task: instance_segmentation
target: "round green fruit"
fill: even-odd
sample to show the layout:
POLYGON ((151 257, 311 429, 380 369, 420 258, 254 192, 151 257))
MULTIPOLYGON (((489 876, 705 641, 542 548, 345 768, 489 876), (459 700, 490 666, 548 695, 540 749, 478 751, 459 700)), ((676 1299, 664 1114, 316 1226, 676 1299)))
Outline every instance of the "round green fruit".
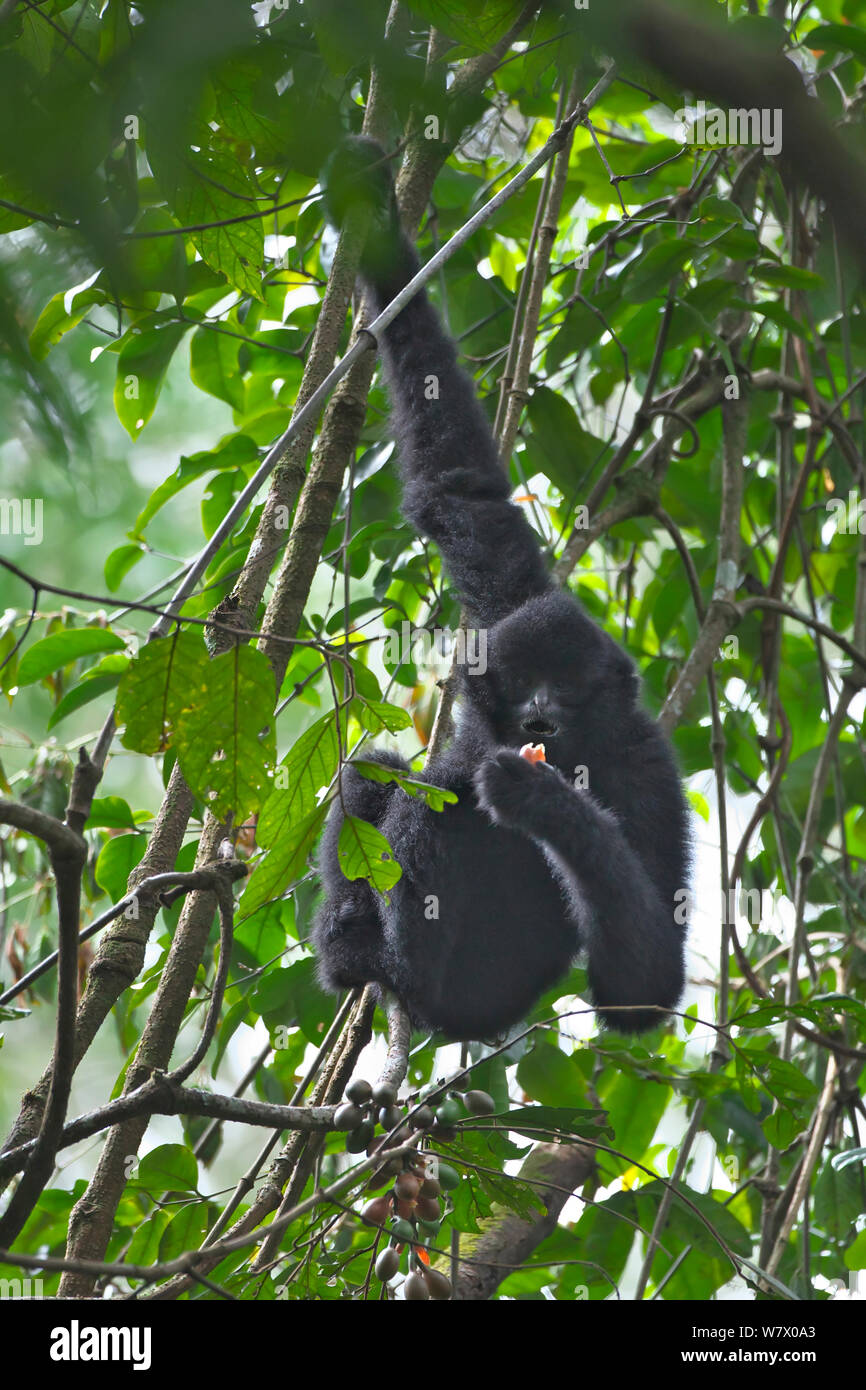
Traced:
POLYGON ((341 1105, 337 1108, 334 1118, 335 1127, 342 1131, 354 1131, 363 1123, 364 1117, 363 1112, 356 1104, 349 1102, 341 1105))
POLYGON ((464 1113, 463 1108, 458 1101, 448 1099, 438 1106, 435 1113, 437 1123, 443 1127, 448 1128, 452 1126, 462 1118, 464 1113))
POLYGON ((374 1135, 375 1129, 373 1122, 369 1120, 363 1120, 358 1127, 347 1134, 345 1146, 347 1152, 355 1154, 365 1152, 374 1135))
POLYGON ((361 1078, 354 1078, 346 1088, 345 1094, 347 1099, 357 1105, 362 1106, 366 1105, 372 1100, 372 1088, 369 1082, 361 1078))
POLYGON ((411 1128, 416 1130, 427 1129, 431 1127, 434 1123, 435 1119, 434 1113, 429 1106, 421 1105, 414 1114, 410 1116, 408 1122, 411 1128))
POLYGON ((404 1298, 408 1301, 426 1301, 431 1297, 426 1282, 422 1274, 416 1271, 408 1275, 403 1286, 404 1290, 404 1298))
POLYGON ((404 1244, 415 1242, 415 1231, 410 1221, 406 1219, 397 1217, 393 1219, 390 1227, 393 1240, 397 1243, 404 1244))
POLYGON ((382 1283, 387 1282, 395 1276, 399 1269, 400 1263, 400 1255, 394 1247, 390 1246, 380 1251, 375 1264, 375 1274, 382 1283))
POLYGON ((377 1107, 389 1107, 395 1104, 397 1097, 397 1092, 395 1087, 389 1083, 379 1083, 372 1090, 372 1099, 377 1107))
POLYGON ((478 1116, 489 1115, 496 1112, 496 1104, 492 1096, 481 1090, 471 1090, 464 1096, 464 1103, 471 1114, 478 1116))
POLYGON ((440 1271, 429 1267, 424 1269, 423 1275, 431 1300, 444 1301, 451 1299, 453 1292, 451 1281, 440 1271))
POLYGON ((447 1192, 455 1190, 459 1186, 460 1180, 460 1176, 456 1170, 446 1163, 440 1161, 438 1168, 438 1181, 442 1189, 447 1192))

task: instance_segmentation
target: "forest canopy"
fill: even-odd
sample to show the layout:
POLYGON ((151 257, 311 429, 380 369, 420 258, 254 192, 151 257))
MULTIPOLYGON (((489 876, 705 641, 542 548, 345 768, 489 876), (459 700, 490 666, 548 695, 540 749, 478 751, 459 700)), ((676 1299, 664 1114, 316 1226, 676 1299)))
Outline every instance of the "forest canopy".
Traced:
MULTIPOLYGON (((0 1187, 0 1277, 38 1281, 46 1296, 320 1301, 390 1298, 821 1301, 855 1288, 866 1263, 866 1016, 864 694, 866 678, 866 325, 862 294, 866 217, 866 5, 863 0, 587 3, 167 0, 4 0, 0 5, 0 853, 0 1187), (449 737, 452 646, 472 642, 435 548, 405 522, 370 314, 355 288, 364 217, 334 232, 322 207, 327 161, 349 133, 375 137, 390 155, 402 223, 432 268, 426 286, 474 379, 514 492, 558 579, 638 664, 646 707, 672 740, 693 818, 689 989, 680 1009, 638 1040, 596 1026, 580 962, 508 1038, 457 1045, 411 1030, 398 1002, 323 993, 308 940, 319 894, 314 851, 349 760, 373 778, 372 740, 398 747, 412 766, 399 785, 441 812, 444 793, 424 779, 431 741, 449 737)), ((402 872, 380 830, 359 819, 346 827, 346 874, 386 893, 402 872)))

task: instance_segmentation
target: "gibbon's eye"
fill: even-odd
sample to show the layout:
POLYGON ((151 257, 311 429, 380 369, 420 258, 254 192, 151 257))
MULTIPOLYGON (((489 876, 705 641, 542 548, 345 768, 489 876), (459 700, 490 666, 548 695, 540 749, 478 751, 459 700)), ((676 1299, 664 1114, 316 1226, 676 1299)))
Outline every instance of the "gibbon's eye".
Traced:
POLYGON ((503 691, 504 700, 513 708, 520 708, 525 705, 533 693, 534 688, 532 680, 526 674, 521 674, 510 677, 503 691))

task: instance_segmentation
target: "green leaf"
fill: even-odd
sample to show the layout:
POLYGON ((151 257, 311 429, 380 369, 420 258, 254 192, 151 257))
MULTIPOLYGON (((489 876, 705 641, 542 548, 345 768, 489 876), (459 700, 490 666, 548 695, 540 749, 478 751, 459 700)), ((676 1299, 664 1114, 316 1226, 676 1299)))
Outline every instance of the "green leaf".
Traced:
POLYGON ((847 1268, 855 1270, 866 1269, 866 1230, 862 1230, 856 1237, 852 1243, 844 1252, 844 1262, 847 1268))
POLYGON ((209 1226, 208 1206, 205 1202, 186 1203, 172 1218, 163 1233, 159 1248, 159 1260, 167 1261, 177 1258, 185 1252, 200 1246, 209 1226))
POLYGON ((504 34, 513 22, 517 13, 513 0, 460 0, 459 4, 451 0, 412 0, 411 9, 427 18, 431 24, 454 40, 471 48, 486 52, 504 34))
MULTIPOLYGON (((256 56, 255 48, 251 56, 242 54, 228 63, 212 78, 215 107, 221 126, 237 138, 255 147, 257 159, 268 163, 279 162, 285 155, 284 139, 278 120, 279 111, 276 91, 267 78, 267 68, 256 56)), ((295 194, 282 192, 283 199, 295 194)))
POLYGON ((119 652, 124 650, 125 642, 108 628, 96 627, 87 627, 56 632, 36 643, 24 652, 18 667, 18 684, 22 686, 33 683, 83 657, 99 652, 119 652))
POLYGON ((227 279, 230 285, 258 299, 263 299, 261 270, 264 259, 264 234, 261 217, 240 221, 231 220, 251 213, 258 190, 251 181, 245 168, 233 154, 218 152, 188 151, 182 170, 172 167, 174 187, 167 191, 174 205, 174 213, 183 225, 201 228, 191 233, 192 240, 204 260, 227 279))
POLYGON ((744 219, 743 213, 737 204, 726 198, 713 194, 703 198, 698 205, 698 215, 702 218, 731 223, 741 224, 744 219))
POLYGON ((256 865, 246 884, 239 903, 239 921, 248 919, 265 904, 281 897, 292 883, 302 875, 320 834, 327 812, 327 806, 322 804, 302 820, 293 824, 289 833, 277 838, 275 843, 256 865))
POLYGON ((315 961, 308 957, 288 967, 278 967, 267 972, 251 996, 250 1004, 262 1017, 269 1028, 298 1025, 310 1041, 320 1042, 325 1025, 334 1017, 334 1002, 325 995, 317 982, 315 961))
POLYGON ((686 302, 684 299, 674 296, 674 302, 676 306, 676 314, 682 316, 691 321, 699 335, 714 343, 724 363, 728 374, 735 376, 736 372, 728 345, 716 332, 712 325, 693 303, 686 302))
POLYGON ((116 714, 118 724, 125 725, 121 741, 125 747, 151 756, 165 746, 171 729, 193 690, 199 688, 205 679, 203 672, 208 665, 208 656, 200 632, 185 632, 146 643, 121 679, 118 695, 116 714))
POLYGON ((117 795, 94 799, 85 829, 92 829, 98 827, 105 827, 129 830, 135 830, 135 822, 132 811, 128 803, 122 798, 117 795))
POLYGON ((818 26, 807 33, 802 39, 802 43, 811 50, 829 50, 846 52, 854 55, 866 63, 866 31, 858 25, 851 25, 830 23, 818 26))
POLYGON ((653 299, 670 288, 694 253, 695 243, 691 238, 666 239, 653 246, 630 265, 621 283, 623 293, 629 301, 639 303, 653 299))
POLYGON ((618 1171, 624 1171, 632 1160, 641 1161, 653 1139, 656 1129, 671 1096, 671 1088, 663 1084, 650 1085, 641 1077, 620 1072, 600 1092, 600 1099, 606 1109, 615 1134, 615 1147, 628 1158, 610 1160, 618 1171))
POLYGON ((175 739, 179 762, 189 787, 221 818, 232 812, 238 820, 259 809, 272 785, 268 773, 275 756, 274 710, 275 700, 274 674, 266 655, 256 649, 242 645, 216 657, 205 666, 197 665, 193 682, 184 695, 184 706, 176 722, 175 739))
POLYGON ((769 1143, 779 1149, 786 1149, 794 1140, 808 1122, 801 1120, 787 1108, 781 1106, 761 1121, 761 1126, 769 1143))
POLYGON ((191 339, 190 368, 190 377, 200 389, 226 402, 235 410, 244 410, 245 390, 243 380, 238 371, 238 340, 212 328, 198 328, 191 339))
POLYGON ((811 334, 808 328, 778 301, 763 301, 749 302, 735 297, 731 302, 732 307, 742 309, 765 317, 775 323, 778 327, 786 329, 801 338, 809 339, 811 334))
POLYGON ((345 877, 351 880, 362 878, 369 880, 377 891, 386 892, 402 877, 402 870, 395 858, 387 840, 377 828, 368 822, 352 816, 346 816, 339 835, 338 852, 340 867, 345 877))
POLYGON ((687 797, 694 810, 708 823, 710 819, 710 811, 709 804, 705 796, 696 789, 687 789, 687 797))
MULTIPOLYGON (((556 1106, 541 1104, 512 1109, 502 1114, 491 1116, 473 1117, 472 1123, 475 1128, 508 1129, 537 1141, 546 1131, 556 1135, 579 1135, 596 1140, 607 1130, 604 1111, 598 1108, 583 1108, 556 1106)), ((551 1051, 559 1051, 551 1046, 551 1051)))
POLYGON ((81 681, 66 692, 51 714, 46 725, 48 730, 52 729, 66 716, 117 686, 124 672, 130 664, 130 659, 125 654, 115 653, 103 658, 96 666, 85 673, 81 681))
POLYGON ((585 1093, 585 1081, 573 1060, 552 1043, 539 1042, 523 1055, 518 1064, 517 1078, 520 1085, 525 1092, 545 1106, 561 1106, 571 1104, 585 1093))
POLYGON ((136 833, 110 837, 104 845, 97 859, 94 874, 97 883, 109 896, 114 904, 126 895, 129 875, 142 859, 147 843, 147 835, 136 833))
POLYGON ((803 1073, 802 1068, 775 1056, 759 1053, 750 1047, 746 1052, 761 1074, 767 1088, 777 1099, 784 1103, 792 1099, 813 1097, 816 1093, 816 1087, 813 1081, 803 1073))
POLYGON ((151 519, 172 497, 205 473, 229 468, 234 469, 258 462, 258 451, 254 441, 244 434, 228 436, 217 449, 198 452, 188 457, 182 457, 176 471, 156 488, 135 523, 134 530, 137 534, 142 532, 151 519))
POLYGON ((153 413, 172 357, 188 326, 170 322, 141 332, 134 330, 119 353, 114 391, 114 404, 119 419, 133 439, 137 438, 153 413))
POLYGON ((621 1191, 606 1200, 586 1208, 574 1228, 579 1243, 580 1259, 586 1263, 576 1268, 575 1279, 588 1287, 590 1299, 594 1301, 609 1298, 622 1274, 635 1239, 635 1227, 639 1216, 634 1192, 621 1191))
POLYGON ((121 272, 124 282, 128 282, 137 298, 145 291, 170 293, 180 305, 183 300, 184 292, 195 271, 187 265, 184 240, 180 234, 176 220, 163 207, 147 207, 135 225, 133 238, 121 244, 121 272), (155 233, 172 233, 168 235, 151 235, 155 233))
POLYGON ((535 389, 528 404, 527 413, 532 429, 532 437, 528 451, 532 464, 532 471, 541 471, 567 496, 572 495, 586 470, 598 459, 605 449, 604 443, 581 428, 574 409, 565 398, 547 387, 541 386, 535 389))
POLYGON ((111 551, 105 562, 104 571, 106 584, 110 592, 116 592, 128 572, 144 557, 144 548, 139 544, 125 544, 111 551))
POLYGON ((53 296, 40 314, 31 332, 29 342, 31 352, 37 360, 42 360, 60 340, 62 336, 73 328, 84 318, 91 307, 107 303, 104 290, 91 288, 70 295, 70 291, 63 291, 53 296))
POLYGON ((126 1258, 129 1262, 147 1265, 157 1262, 162 1234, 172 1219, 170 1210, 163 1208, 154 1211, 142 1221, 136 1230, 126 1254, 126 1258))
POLYGON ((163 1144, 143 1156, 138 1167, 135 1181, 137 1186, 155 1195, 170 1191, 196 1192, 198 1178, 198 1166, 194 1155, 186 1147, 176 1144, 163 1144))
POLYGON ((824 283, 823 278, 815 272, 798 267, 765 263, 759 263, 754 267, 753 274, 758 281, 771 285, 780 285, 797 289, 809 290, 822 287, 824 283))
POLYGON ((395 782, 409 795, 415 797, 423 797, 432 810, 440 813, 446 804, 458 804, 459 796, 452 791, 425 782, 411 775, 373 760, 353 757, 352 765, 359 772, 370 780, 382 783, 395 782))
POLYGON ((411 725, 411 717, 408 711, 398 706, 383 701, 369 700, 359 700, 357 706, 359 720, 369 732, 376 733, 383 731, 394 733, 411 725))
POLYGON ((320 790, 330 785, 339 762, 339 743, 335 717, 330 712, 304 732, 286 755, 277 769, 273 788, 263 805, 257 828, 257 840, 268 848, 293 825, 309 815, 316 806, 320 790))
POLYGON ((863 1212, 862 1192, 863 1172, 856 1164, 838 1170, 829 1157, 822 1167, 814 1187, 813 1221, 816 1226, 823 1229, 833 1240, 846 1241, 863 1212))

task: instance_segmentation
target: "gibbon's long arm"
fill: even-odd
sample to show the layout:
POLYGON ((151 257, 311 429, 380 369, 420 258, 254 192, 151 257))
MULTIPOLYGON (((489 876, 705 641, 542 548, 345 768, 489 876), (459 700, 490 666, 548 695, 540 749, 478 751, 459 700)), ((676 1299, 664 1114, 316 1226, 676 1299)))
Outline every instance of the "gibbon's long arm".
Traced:
MULTIPOLYGON (((456 352, 425 292, 421 290, 384 331, 381 351, 390 392, 394 434, 400 441, 404 489, 403 512, 411 523, 439 546, 447 574, 476 622, 488 627, 532 597, 552 586, 534 533, 518 508, 509 501, 510 486, 471 379, 457 364, 456 352)), ((421 268, 417 252, 399 225, 389 174, 368 180, 362 192, 369 200, 376 199, 377 221, 361 261, 360 274, 378 313, 421 268)), ((357 138, 339 153, 354 166, 350 178, 365 179, 363 165, 385 158, 373 141, 357 138)))
MULTIPOLYGON (((581 918, 590 987, 596 1006, 608 1025, 626 1031, 652 1027, 660 1015, 640 1005, 674 1006, 682 991, 684 980, 681 934, 671 929, 676 889, 682 885, 683 869, 676 856, 663 856, 651 874, 616 816, 598 804, 589 792, 574 790, 558 772, 529 762, 512 750, 500 750, 480 767, 475 780, 480 802, 498 822, 532 838, 548 852, 566 891, 574 892, 583 907, 581 918)), ((632 791, 641 808, 630 829, 647 840, 654 820, 666 810, 650 777, 640 777, 632 791)))

